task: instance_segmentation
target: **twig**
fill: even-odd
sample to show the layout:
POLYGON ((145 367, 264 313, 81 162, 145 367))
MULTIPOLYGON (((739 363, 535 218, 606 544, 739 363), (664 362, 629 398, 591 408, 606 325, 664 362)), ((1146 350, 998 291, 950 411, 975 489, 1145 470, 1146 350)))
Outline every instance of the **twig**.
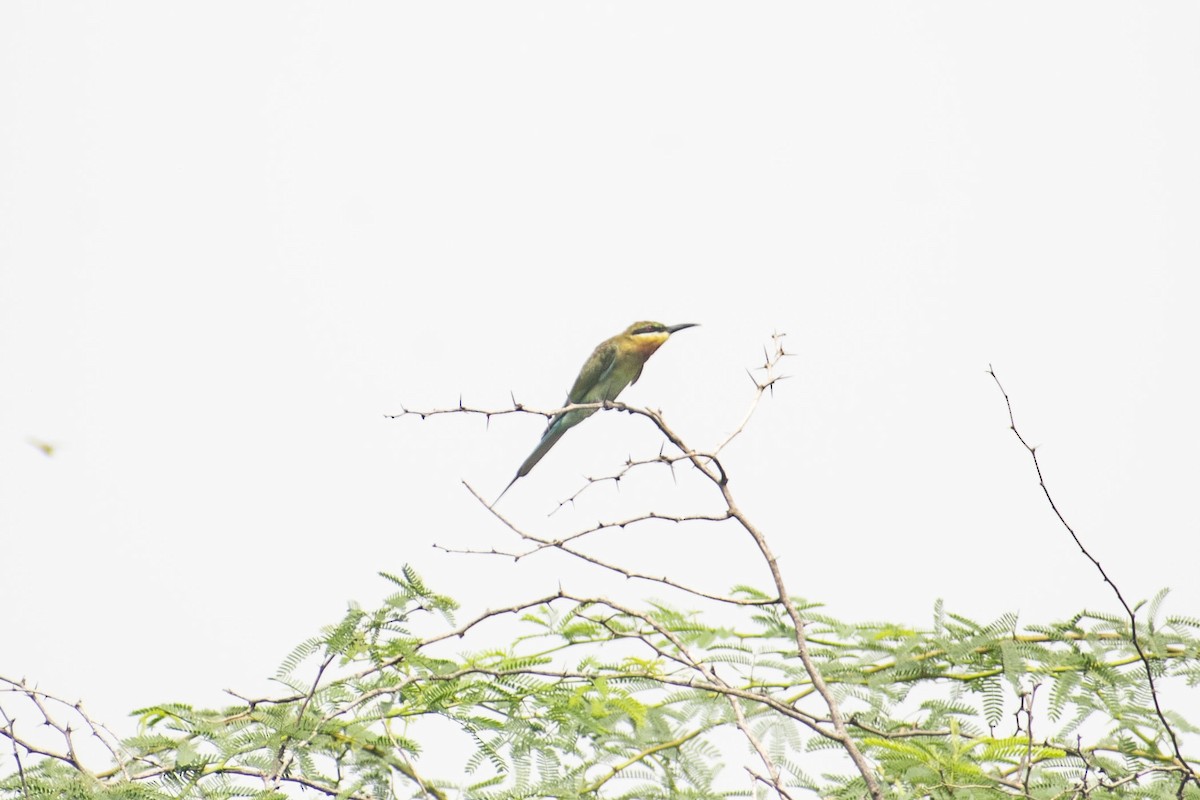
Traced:
POLYGON ((666 750, 678 748, 705 732, 705 728, 698 728, 674 739, 656 744, 643 749, 618 764, 608 767, 608 772, 602 776, 594 780, 582 790, 579 794, 586 795, 597 793, 602 786, 621 772, 651 756, 666 750))
POLYGON ((758 369, 766 372, 766 380, 760 381, 751 374, 750 377, 755 386, 755 393, 743 418, 739 424, 713 451, 713 459, 731 442, 744 431, 757 409, 764 394, 768 391, 773 392, 774 385, 779 381, 787 378, 787 376, 777 376, 773 373, 780 361, 791 354, 785 352, 782 343, 785 334, 778 332, 772 335, 772 341, 775 346, 774 354, 764 352, 764 364, 758 369))
POLYGON ((475 550, 455 549, 434 543, 434 547, 448 553, 499 556, 517 561, 548 549, 556 549, 577 558, 630 579, 637 579, 668 586, 698 597, 732 605, 758 606, 775 604, 777 599, 760 600, 740 598, 712 593, 683 584, 664 576, 652 575, 632 570, 596 557, 570 546, 571 542, 585 535, 613 528, 623 528, 636 523, 651 520, 658 520, 679 523, 701 521, 719 523, 733 518, 727 514, 675 516, 660 514, 653 512, 616 523, 602 523, 559 539, 549 539, 528 533, 487 503, 486 499, 468 483, 463 481, 465 488, 493 515, 520 538, 536 544, 533 548, 520 552, 507 552, 493 548, 489 550, 475 550))

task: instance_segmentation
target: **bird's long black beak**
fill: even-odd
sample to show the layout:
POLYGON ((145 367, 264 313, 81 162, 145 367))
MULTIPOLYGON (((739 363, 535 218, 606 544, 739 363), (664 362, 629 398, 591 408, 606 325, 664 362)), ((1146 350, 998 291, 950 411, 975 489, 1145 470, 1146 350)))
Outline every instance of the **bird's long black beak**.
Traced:
POLYGON ((666 327, 667 332, 671 334, 687 328, 699 326, 699 323, 683 323, 666 327))

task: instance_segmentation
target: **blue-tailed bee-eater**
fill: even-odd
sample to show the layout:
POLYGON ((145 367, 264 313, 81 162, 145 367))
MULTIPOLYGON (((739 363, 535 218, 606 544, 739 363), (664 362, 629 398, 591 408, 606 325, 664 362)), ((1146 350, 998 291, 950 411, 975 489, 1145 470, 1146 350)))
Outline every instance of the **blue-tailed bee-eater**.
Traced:
MULTIPOLYGON (((638 380, 646 362, 667 340, 674 333, 698 324, 686 323, 668 326, 658 322, 643 321, 632 324, 621 333, 599 344, 585 363, 568 394, 565 405, 598 403, 615 400, 624 389, 638 380)), ((527 475, 567 431, 594 413, 598 409, 577 409, 558 414, 551 419, 538 445, 519 468, 515 476, 493 503, 497 502, 517 480, 527 475)))

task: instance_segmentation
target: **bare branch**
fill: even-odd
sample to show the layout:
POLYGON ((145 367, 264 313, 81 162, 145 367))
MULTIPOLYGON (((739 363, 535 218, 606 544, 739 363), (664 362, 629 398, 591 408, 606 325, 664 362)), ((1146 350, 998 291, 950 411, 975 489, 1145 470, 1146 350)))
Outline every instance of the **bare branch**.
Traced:
POLYGON ((0 735, 9 739, 12 745, 20 779, 25 782, 25 767, 20 756, 21 749, 27 754, 60 761, 83 774, 96 779, 118 774, 130 780, 129 766, 134 759, 126 752, 113 732, 90 717, 81 702, 71 702, 33 686, 24 680, 17 680, 0 676, 0 692, 25 697, 41 717, 41 726, 53 730, 62 741, 64 750, 56 750, 36 744, 17 733, 15 716, 0 708, 6 724, 0 728, 0 735), (115 767, 107 772, 96 773, 86 766, 76 745, 75 736, 79 731, 77 723, 110 754, 115 767), (66 715, 67 722, 60 721, 59 714, 66 715))
POLYGON ((1190 780, 1200 787, 1200 774, 1183 756, 1177 735, 1167 719, 1161 706, 1150 658, 1139 641, 1136 612, 1125 599, 1120 590, 1098 561, 1084 545, 1075 531, 1062 514, 1048 489, 1035 447, 1029 444, 1016 425, 1011 400, 990 364, 988 372, 992 377, 1005 400, 1011 430, 1030 456, 1038 479, 1039 485, 1053 512, 1084 556, 1093 564, 1105 583, 1109 585, 1129 619, 1132 643, 1145 670, 1148 687, 1155 712, 1171 742, 1174 756, 1179 766, 1186 770, 1180 790, 1190 780))
POLYGON ((775 383, 786 376, 776 376, 775 371, 782 359, 788 355, 783 348, 782 341, 785 334, 776 332, 772 337, 772 341, 774 348, 773 352, 768 353, 764 346, 764 364, 759 369, 767 373, 762 381, 749 374, 755 386, 755 393, 743 418, 737 427, 713 450, 712 456, 714 460, 726 446, 744 431, 759 405, 765 392, 773 389, 775 383))

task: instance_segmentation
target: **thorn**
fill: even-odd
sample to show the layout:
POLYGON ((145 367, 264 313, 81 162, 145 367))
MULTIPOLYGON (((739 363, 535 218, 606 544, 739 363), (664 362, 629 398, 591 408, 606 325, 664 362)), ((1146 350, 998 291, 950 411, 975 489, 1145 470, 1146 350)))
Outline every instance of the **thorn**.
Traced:
POLYGON ((464 409, 463 400, 462 394, 460 393, 459 397, 458 406, 459 410, 463 410, 464 409))
POLYGON ((485 416, 485 430, 490 430, 490 419, 492 415, 488 412, 485 416))

